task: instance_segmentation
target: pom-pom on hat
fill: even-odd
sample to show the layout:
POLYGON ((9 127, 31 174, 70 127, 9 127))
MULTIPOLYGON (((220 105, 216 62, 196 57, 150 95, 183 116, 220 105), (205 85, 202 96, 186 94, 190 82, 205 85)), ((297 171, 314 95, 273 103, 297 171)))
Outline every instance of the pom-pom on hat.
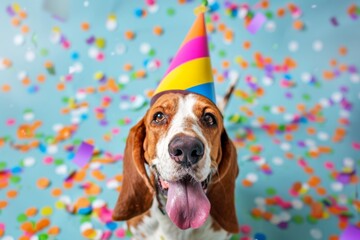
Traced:
POLYGON ((152 105, 162 94, 170 92, 179 92, 199 94, 206 97, 216 104, 213 78, 211 64, 208 47, 204 13, 199 13, 195 21, 180 47, 176 55, 173 59, 161 82, 154 93, 151 102, 152 105))

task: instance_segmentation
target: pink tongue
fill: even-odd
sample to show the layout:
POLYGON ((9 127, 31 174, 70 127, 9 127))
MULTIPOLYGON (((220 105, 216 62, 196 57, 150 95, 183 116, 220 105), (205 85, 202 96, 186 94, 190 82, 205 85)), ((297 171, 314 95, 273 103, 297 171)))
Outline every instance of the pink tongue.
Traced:
POLYGON ((170 182, 169 184, 168 197, 166 206, 166 210, 172 222, 182 229, 194 228, 198 228, 202 226, 206 220, 209 215, 210 209, 210 203, 204 192, 202 188, 201 183, 190 181, 179 181, 177 182, 170 182))

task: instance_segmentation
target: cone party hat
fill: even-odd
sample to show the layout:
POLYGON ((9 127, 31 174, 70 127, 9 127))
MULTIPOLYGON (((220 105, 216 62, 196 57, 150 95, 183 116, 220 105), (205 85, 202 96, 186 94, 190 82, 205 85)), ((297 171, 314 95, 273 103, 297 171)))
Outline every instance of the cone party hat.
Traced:
POLYGON ((206 97, 216 104, 213 78, 210 58, 209 54, 206 30, 204 15, 204 13, 200 13, 197 17, 195 21, 180 47, 176 55, 172 60, 171 63, 162 80, 154 93, 151 103, 154 103, 158 97, 165 93, 173 91, 180 92, 187 92, 199 94, 206 97))

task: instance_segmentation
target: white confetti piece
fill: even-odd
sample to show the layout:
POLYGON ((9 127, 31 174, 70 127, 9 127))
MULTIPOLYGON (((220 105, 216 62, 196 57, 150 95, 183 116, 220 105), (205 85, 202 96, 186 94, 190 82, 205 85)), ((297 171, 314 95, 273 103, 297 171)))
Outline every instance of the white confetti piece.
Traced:
POLYGON ((258 178, 257 174, 253 173, 248 173, 246 177, 246 179, 253 183, 256 182, 257 182, 258 178))
POLYGON ((298 42, 294 41, 292 41, 288 44, 288 48, 290 52, 295 52, 299 49, 299 45, 298 42))
POLYGON ((34 165, 36 161, 35 158, 31 157, 26 157, 23 161, 24 166, 26 167, 30 167, 34 165))
POLYGON ((319 40, 315 41, 314 41, 312 46, 314 51, 318 52, 322 51, 323 47, 323 43, 319 40))
POLYGON ((314 228, 310 230, 310 235, 315 239, 321 239, 323 235, 321 231, 322 230, 316 229, 318 228, 314 228))
POLYGON ((275 165, 279 166, 283 165, 283 159, 279 157, 274 157, 272 161, 275 165))

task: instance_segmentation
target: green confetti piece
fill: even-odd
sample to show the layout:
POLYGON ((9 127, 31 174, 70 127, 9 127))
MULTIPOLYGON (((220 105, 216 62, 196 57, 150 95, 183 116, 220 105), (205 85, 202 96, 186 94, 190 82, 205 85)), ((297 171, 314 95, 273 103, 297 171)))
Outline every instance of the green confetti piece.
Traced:
POLYGON ((250 11, 249 10, 246 17, 248 17, 252 19, 254 16, 254 12, 250 11))
POLYGON ((81 224, 87 222, 91 222, 91 216, 89 215, 83 215, 80 220, 80 222, 81 224))
POLYGON ((64 160, 62 159, 55 159, 54 164, 57 166, 64 164, 64 160))
POLYGON ((6 168, 7 164, 6 162, 0 162, 0 170, 4 170, 6 168))
POLYGON ((226 55, 227 55, 225 50, 220 50, 218 54, 220 58, 221 57, 223 57, 221 58, 226 57, 226 55))
POLYGON ((91 202, 90 203, 94 202, 97 198, 96 196, 91 196, 87 199, 91 202))
POLYGON ((44 138, 44 134, 42 133, 36 133, 35 136, 36 139, 40 139, 44 138))
POLYGON ((318 220, 310 215, 309 214, 306 218, 307 222, 311 224, 315 224, 319 221, 318 220))
POLYGON ((269 11, 268 10, 265 14, 265 16, 268 18, 266 19, 270 19, 269 20, 273 18, 273 13, 269 11))
POLYGON ((210 51, 213 51, 215 49, 215 45, 213 43, 209 43, 208 46, 210 51))
POLYGON ((47 49, 43 48, 40 50, 40 55, 44 57, 48 55, 49 51, 47 49))
POLYGON ((69 99, 68 97, 63 97, 62 100, 63 103, 68 103, 69 99))
POLYGON ((292 217, 292 221, 297 224, 302 224, 304 222, 304 218, 300 215, 295 215, 292 217))
POLYGON ((155 49, 151 49, 148 54, 148 56, 153 57, 156 55, 156 50, 155 49))
POLYGON ((120 121, 119 119, 117 123, 119 123, 117 124, 121 126, 125 125, 125 120, 123 119, 120 119, 120 121))
POLYGON ((82 142, 82 140, 78 139, 74 139, 73 141, 73 145, 80 145, 82 142))
POLYGON ((53 144, 55 142, 55 138, 53 136, 49 136, 48 138, 47 136, 45 140, 46 144, 53 144))
POLYGON ((270 111, 270 106, 266 105, 265 107, 264 105, 262 109, 264 109, 262 110, 267 112, 270 111))
POLYGON ((128 230, 127 228, 126 233, 126 237, 132 237, 132 234, 129 228, 128 230))
POLYGON ((20 182, 21 180, 22 179, 18 176, 11 176, 10 178, 10 182, 15 184, 20 182))
POLYGON ((49 238, 48 234, 44 233, 42 233, 38 235, 39 240, 48 240, 49 238))
POLYGON ((282 124, 281 126, 280 124, 278 130, 281 131, 285 131, 286 129, 286 125, 282 124))
POLYGON ((168 8, 167 11, 167 15, 170 16, 176 15, 175 14, 175 9, 171 8, 168 8))
POLYGON ((269 187, 271 188, 267 188, 266 190, 266 194, 271 196, 276 194, 277 192, 275 188, 269 187))
POLYGON ((21 223, 26 221, 28 219, 26 215, 22 213, 23 214, 18 215, 17 220, 17 221, 21 223))
POLYGON ((308 94, 303 94, 302 98, 307 101, 311 100, 311 96, 308 94))

